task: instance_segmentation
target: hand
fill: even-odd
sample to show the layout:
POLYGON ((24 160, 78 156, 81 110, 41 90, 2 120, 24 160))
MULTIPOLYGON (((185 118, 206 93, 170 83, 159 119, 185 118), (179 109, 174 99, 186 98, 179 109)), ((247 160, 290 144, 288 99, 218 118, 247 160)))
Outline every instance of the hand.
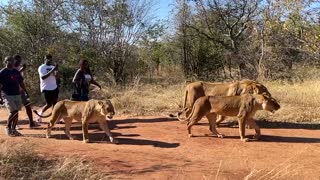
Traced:
POLYGON ((26 64, 22 64, 22 68, 25 69, 27 65, 26 64))
POLYGON ((29 98, 29 93, 28 95, 27 91, 23 92, 25 93, 25 97, 28 98, 29 98))
POLYGON ((3 98, 0 98, 0 105, 3 105, 4 103, 4 102, 3 98))
POLYGON ((57 70, 59 65, 57 64, 55 64, 54 70, 57 70))
POLYGON ((99 84, 98 88, 99 87, 101 91, 102 89, 102 88, 99 84))

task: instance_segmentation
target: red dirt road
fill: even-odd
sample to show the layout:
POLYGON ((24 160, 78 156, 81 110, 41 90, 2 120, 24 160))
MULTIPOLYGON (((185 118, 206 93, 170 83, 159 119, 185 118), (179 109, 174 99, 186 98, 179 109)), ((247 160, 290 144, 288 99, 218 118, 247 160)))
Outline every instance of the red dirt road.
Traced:
MULTIPOLYGON (((193 134, 199 137, 188 138, 185 124, 173 119, 158 116, 146 117, 116 117, 110 124, 114 135, 119 141, 119 145, 111 144, 107 141, 101 141, 104 135, 97 124, 90 124, 90 139, 93 143, 85 144, 82 141, 81 125, 77 123, 73 124, 71 132, 77 139, 72 141, 67 139, 63 131, 64 125, 57 125, 53 132, 53 136, 49 139, 45 139, 45 124, 34 130, 29 130, 27 125, 26 116, 22 112, 19 123, 22 128, 20 132, 25 136, 8 138, 3 133, 4 124, 0 130, 0 138, 18 142, 24 140, 34 143, 37 151, 42 154, 62 157, 77 156, 93 162, 97 165, 97 169, 106 173, 113 179, 230 179, 295 179, 320 180, 320 130, 294 129, 295 128, 271 129, 262 128, 262 136, 260 141, 254 141, 245 143, 240 141, 237 128, 225 127, 217 129, 227 136, 223 139, 204 135, 209 133, 207 121, 203 119, 200 124, 193 127, 193 134)), ((6 122, 7 113, 3 108, 0 112, 1 125, 6 122)), ((249 129, 245 132, 250 138, 254 134, 254 130, 249 129)))

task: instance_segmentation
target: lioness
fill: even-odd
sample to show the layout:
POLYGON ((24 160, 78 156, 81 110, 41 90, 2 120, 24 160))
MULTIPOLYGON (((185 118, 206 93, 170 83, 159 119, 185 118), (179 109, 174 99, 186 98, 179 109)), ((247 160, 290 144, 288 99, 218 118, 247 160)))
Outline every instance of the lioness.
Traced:
POLYGON ((48 125, 47 134, 47 138, 50 137, 52 128, 59 119, 64 119, 65 123, 65 133, 71 140, 75 138, 73 138, 70 133, 70 129, 73 119, 77 120, 82 122, 83 140, 85 143, 89 142, 88 133, 88 124, 98 121, 99 125, 105 132, 109 137, 111 143, 117 143, 117 140, 113 138, 113 137, 107 124, 105 116, 110 119, 114 116, 115 112, 112 103, 108 100, 104 101, 98 100, 93 100, 93 99, 86 102, 77 101, 63 100, 58 102, 54 107, 52 111, 49 115, 44 116, 40 116, 36 111, 34 111, 37 115, 44 118, 48 117, 52 117, 48 125))
POLYGON ((184 120, 188 121, 188 126, 187 126, 189 137, 192 137, 191 129, 193 125, 199 121, 204 116, 206 116, 209 122, 209 126, 212 133, 222 138, 224 135, 219 133, 216 129, 216 115, 229 116, 237 116, 238 118, 240 137, 242 141, 248 141, 248 138, 245 138, 245 126, 246 122, 250 125, 255 128, 256 133, 254 137, 255 139, 259 139, 260 135, 261 135, 260 128, 255 122, 253 118, 257 110, 266 110, 272 112, 272 113, 279 109, 280 107, 276 100, 269 96, 265 95, 258 95, 244 94, 246 95, 234 96, 204 96, 197 99, 188 118, 184 119, 184 120))
MULTIPOLYGON (((231 83, 212 83, 200 81, 188 84, 185 90, 183 109, 182 111, 178 112, 178 119, 181 120, 181 116, 184 112, 187 118, 188 114, 189 115, 194 104, 197 99, 203 96, 234 96, 244 94, 261 94, 263 93, 269 96, 271 96, 271 95, 267 88, 263 85, 262 84, 255 81, 249 80, 241 80, 243 81, 239 81, 231 83)), ((217 124, 218 124, 224 120, 224 116, 218 116, 217 124)))

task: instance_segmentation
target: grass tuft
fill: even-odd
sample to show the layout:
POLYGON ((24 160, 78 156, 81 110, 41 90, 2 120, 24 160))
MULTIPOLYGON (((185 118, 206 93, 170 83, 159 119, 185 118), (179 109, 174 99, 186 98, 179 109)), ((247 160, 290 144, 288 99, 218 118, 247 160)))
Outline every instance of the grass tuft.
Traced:
POLYGON ((34 152, 32 144, 27 142, 24 142, 20 144, 13 144, 7 141, 2 141, 0 145, 0 179, 31 179, 35 180, 40 179, 62 180, 77 179, 105 179, 108 177, 101 173, 97 173, 93 168, 93 164, 83 161, 79 159, 68 158, 62 159, 49 159, 34 152))

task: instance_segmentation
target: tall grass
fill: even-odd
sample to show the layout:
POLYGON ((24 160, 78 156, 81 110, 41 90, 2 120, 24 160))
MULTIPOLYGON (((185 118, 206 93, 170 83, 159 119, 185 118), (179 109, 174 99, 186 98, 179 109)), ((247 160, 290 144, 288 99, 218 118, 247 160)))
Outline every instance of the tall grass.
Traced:
POLYGON ((2 140, 0 144, 0 179, 10 179, 14 180, 19 179, 31 179, 35 180, 39 179, 63 180, 76 179, 107 179, 108 177, 101 173, 97 173, 93 168, 93 164, 74 158, 54 159, 50 159, 35 153, 33 149, 32 143, 26 142, 19 144, 14 144, 10 142, 2 140))
MULTIPOLYGON (((101 95, 97 98, 111 97, 117 111, 118 115, 122 114, 141 115, 162 115, 176 112, 182 106, 184 90, 186 83, 180 83, 161 85, 163 84, 141 84, 137 83, 131 86, 123 87, 112 87, 104 90, 102 93, 97 91, 92 92, 101 95)), ((279 101, 281 108, 275 114, 271 115, 270 113, 262 111, 258 112, 256 116, 257 119, 264 119, 276 121, 293 122, 320 122, 320 87, 320 81, 314 80, 312 81, 304 81, 306 82, 292 84, 280 82, 267 82, 263 83, 269 90, 273 96, 279 101)))
POLYGON ((320 122, 320 87, 319 89, 320 81, 314 80, 312 81, 307 81, 300 83, 291 84, 275 82, 270 82, 266 83, 266 85, 274 97, 280 102, 281 108, 278 112, 269 118, 280 121, 308 122, 320 122))

